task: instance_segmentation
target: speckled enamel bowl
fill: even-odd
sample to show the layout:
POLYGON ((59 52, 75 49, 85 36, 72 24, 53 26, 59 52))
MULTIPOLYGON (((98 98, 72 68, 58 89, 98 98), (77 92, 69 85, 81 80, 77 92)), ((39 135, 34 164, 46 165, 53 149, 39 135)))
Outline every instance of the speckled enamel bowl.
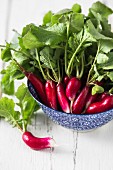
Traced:
POLYGON ((38 103, 46 115, 52 120, 56 123, 64 127, 79 131, 91 130, 102 126, 103 125, 104 125, 113 119, 113 109, 111 109, 107 111, 96 114, 90 114, 92 115, 84 114, 79 115, 77 114, 69 114, 59 111, 54 110, 48 107, 43 104, 38 100, 38 96, 34 88, 30 82, 28 80, 28 88, 30 92, 33 97, 38 103))

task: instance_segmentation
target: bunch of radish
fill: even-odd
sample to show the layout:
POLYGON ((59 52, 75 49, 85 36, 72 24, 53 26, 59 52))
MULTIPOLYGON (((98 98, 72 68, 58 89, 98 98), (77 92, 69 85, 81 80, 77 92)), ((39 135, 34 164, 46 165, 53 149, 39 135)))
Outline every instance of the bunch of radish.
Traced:
MULTIPOLYGON (((42 25, 29 24, 24 27, 21 34, 16 33, 16 41, 8 43, 4 46, 0 45, 3 49, 1 51, 1 59, 5 62, 9 62, 7 68, 1 71, 2 75, 1 85, 5 93, 9 95, 14 95, 14 81, 27 77, 34 87, 38 95, 40 102, 46 106, 55 110, 69 114, 91 114, 95 114, 106 111, 113 108, 113 38, 113 34, 107 17, 112 14, 113 10, 111 9, 101 2, 97 1, 89 9, 87 17, 82 12, 80 4, 74 4, 71 9, 64 9, 56 13, 50 11, 44 16, 42 25), (16 44, 12 43, 16 42, 16 44)), ((41 139, 34 136, 26 130, 23 131, 22 140, 30 147, 35 150, 52 147, 53 139, 51 138, 47 138, 41 139)))
MULTIPOLYGON (((15 61, 17 65, 18 65, 20 69, 25 75, 32 84, 36 90, 39 98, 42 103, 47 106, 55 110, 64 111, 62 112, 73 114, 96 114, 96 113, 105 111, 110 109, 113 108, 113 95, 111 95, 108 93, 102 92, 104 93, 96 94, 92 95, 92 85, 88 84, 87 84, 83 87, 82 88, 82 83, 80 79, 75 77, 71 77, 65 76, 63 79, 63 81, 57 83, 52 80, 48 80, 44 83, 34 74, 31 72, 29 72, 25 71, 23 67, 15 61)), ((101 85, 104 83, 100 82, 95 82, 95 84, 101 85)))
POLYGON ((91 92, 91 87, 88 85, 87 85, 81 89, 81 81, 75 77, 72 77, 65 86, 65 81, 57 84, 51 80, 48 80, 45 84, 45 89, 44 88, 44 84, 37 78, 40 83, 42 83, 42 90, 36 82, 35 83, 31 81, 31 82, 37 90, 37 88, 38 88, 37 92, 39 96, 40 100, 41 98, 42 103, 46 104, 53 109, 58 110, 59 106, 62 111, 67 113, 78 114, 84 113, 85 114, 94 114, 96 113, 105 111, 110 109, 113 108, 113 95, 111 95, 107 93, 98 94, 92 95, 91 92), (43 102, 42 98, 43 98, 45 97, 46 101, 45 103, 43 102), (41 95, 38 93, 40 90, 41 94, 41 95), (45 95, 45 93, 46 94, 46 98, 45 95))

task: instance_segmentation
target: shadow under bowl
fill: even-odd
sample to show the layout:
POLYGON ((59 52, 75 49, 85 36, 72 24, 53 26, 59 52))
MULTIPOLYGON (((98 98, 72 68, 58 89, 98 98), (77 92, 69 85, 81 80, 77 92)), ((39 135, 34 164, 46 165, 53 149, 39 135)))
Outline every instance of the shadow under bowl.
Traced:
POLYGON ((50 108, 46 106, 40 102, 36 91, 34 87, 33 86, 29 80, 28 83, 28 87, 29 91, 32 96, 37 102, 40 106, 45 114, 54 122, 64 127, 79 131, 85 131, 95 129, 104 125, 113 119, 113 109, 111 109, 107 111, 95 114, 70 114, 56 110, 50 108))

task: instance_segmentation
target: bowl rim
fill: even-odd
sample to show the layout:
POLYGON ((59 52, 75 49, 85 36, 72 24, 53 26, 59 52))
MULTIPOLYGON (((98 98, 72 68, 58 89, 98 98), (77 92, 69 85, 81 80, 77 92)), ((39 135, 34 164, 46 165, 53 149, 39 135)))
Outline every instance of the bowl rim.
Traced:
POLYGON ((68 113, 53 109, 45 105, 38 100, 38 98, 36 99, 33 94, 32 95, 30 88, 30 84, 33 88, 34 92, 35 90, 36 95, 37 93, 34 87, 30 81, 28 79, 27 84, 27 86, 29 91, 31 95, 35 100, 36 101, 40 104, 39 105, 43 106, 51 110, 52 111, 53 111, 64 114, 64 115, 68 115, 73 116, 75 115, 79 117, 80 116, 85 116, 86 117, 91 116, 95 116, 105 114, 107 114, 108 111, 113 111, 113 109, 110 109, 106 111, 92 114, 88 114, 86 113, 82 114, 78 114, 74 113, 75 114, 71 113, 68 113))

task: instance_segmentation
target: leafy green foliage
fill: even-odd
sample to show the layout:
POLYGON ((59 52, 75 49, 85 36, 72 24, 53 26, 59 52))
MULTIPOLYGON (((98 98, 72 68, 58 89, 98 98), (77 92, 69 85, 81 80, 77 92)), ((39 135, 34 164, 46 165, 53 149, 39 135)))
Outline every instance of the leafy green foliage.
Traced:
POLYGON ((108 7, 102 3, 98 1, 94 3, 93 4, 91 8, 92 9, 97 13, 102 14, 100 15, 106 18, 108 18, 109 15, 113 13, 113 10, 108 7))
POLYGON ((53 56, 54 54, 53 55, 53 50, 48 47, 45 47, 44 49, 40 51, 40 60, 46 67, 51 69, 51 67, 56 68, 56 62, 53 56))
POLYGON ((7 66, 6 69, 1 72, 3 75, 3 77, 1 83, 3 92, 9 95, 13 95, 14 93, 14 80, 16 79, 20 79, 24 77, 23 75, 16 64, 14 64, 16 63, 12 61, 10 64, 10 65, 7 66))
POLYGON ((17 104, 19 107, 20 105, 22 117, 24 124, 25 128, 25 130, 28 124, 29 123, 30 123, 31 118, 34 112, 35 111, 39 109, 39 105, 37 103, 32 97, 29 92, 27 87, 26 87, 24 83, 22 83, 18 88, 16 93, 15 94, 15 95, 17 98, 19 102, 17 104))
POLYGON ((6 62, 9 62, 7 61, 11 60, 12 56, 11 51, 9 48, 5 48, 7 49, 2 50, 1 59, 6 62))
POLYGON ((77 33, 81 31, 84 26, 84 15, 80 13, 74 13, 73 15, 72 13, 70 26, 72 30, 72 32, 76 32, 77 33))
POLYGON ((43 25, 45 25, 51 23, 52 12, 50 11, 48 11, 43 18, 43 25))
POLYGON ((6 98, 8 97, 4 97, 0 99, 0 116, 5 118, 6 122, 7 121, 14 126, 16 126, 20 129, 22 129, 22 125, 20 123, 19 125, 20 113, 21 112, 15 111, 14 107, 15 109, 15 105, 13 100, 11 99, 6 98))
POLYGON ((31 122, 31 118, 35 110, 36 112, 39 108, 39 105, 37 103, 31 96, 29 92, 27 87, 22 83, 23 84, 19 86, 16 93, 15 94, 15 95, 17 98, 19 102, 15 104, 13 100, 6 97, 1 98, 0 101, 0 116, 4 118, 5 118, 6 122, 7 121, 15 127, 15 126, 21 130, 23 130, 23 131, 27 129, 27 125, 31 122), (15 107, 16 105, 20 107, 20 113, 19 111, 15 111, 15 107))
POLYGON ((30 49, 42 47, 45 45, 55 45, 63 41, 64 41, 65 38, 64 35, 58 34, 57 31, 53 30, 55 31, 49 31, 46 29, 39 27, 34 26, 32 25, 30 29, 27 33, 27 34, 24 35, 23 40, 23 45, 24 45, 26 49, 30 49))
POLYGON ((75 3, 72 7, 72 11, 75 13, 81 13, 81 6, 80 5, 76 3, 76 5, 75 3))

